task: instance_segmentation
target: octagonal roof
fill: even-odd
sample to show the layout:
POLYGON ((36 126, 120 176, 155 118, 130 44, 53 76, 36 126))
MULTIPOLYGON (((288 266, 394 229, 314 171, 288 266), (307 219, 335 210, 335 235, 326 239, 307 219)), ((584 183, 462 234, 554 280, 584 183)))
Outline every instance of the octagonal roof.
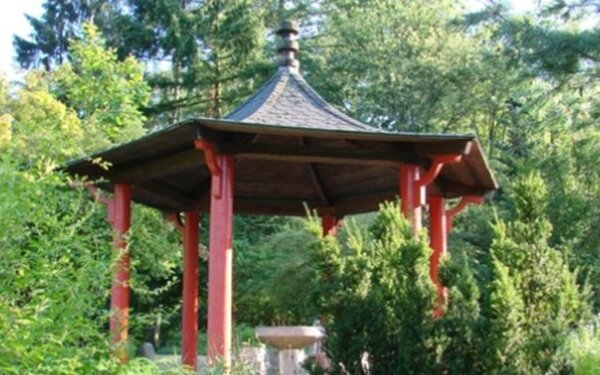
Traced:
POLYGON ((298 71, 296 29, 292 23, 285 23, 278 31, 281 41, 279 46, 280 62, 277 71, 257 92, 223 119, 197 117, 183 121, 139 139, 70 163, 64 168, 68 173, 96 180, 101 188, 111 190, 115 182, 132 184, 133 201, 168 212, 175 212, 196 209, 207 211, 209 207, 210 175, 201 150, 195 149, 195 141, 204 140, 212 143, 218 153, 231 154, 235 159, 234 209, 237 213, 260 214, 305 215, 305 205, 316 210, 341 215, 376 210, 382 201, 397 199, 399 192, 398 170, 401 163, 414 163, 427 170, 436 154, 462 154, 461 162, 445 166, 426 193, 451 198, 466 195, 489 196, 497 187, 476 136, 468 135, 386 132, 353 119, 325 101, 304 79, 298 71), (98 158, 108 162, 111 168, 106 169, 97 163, 98 158))

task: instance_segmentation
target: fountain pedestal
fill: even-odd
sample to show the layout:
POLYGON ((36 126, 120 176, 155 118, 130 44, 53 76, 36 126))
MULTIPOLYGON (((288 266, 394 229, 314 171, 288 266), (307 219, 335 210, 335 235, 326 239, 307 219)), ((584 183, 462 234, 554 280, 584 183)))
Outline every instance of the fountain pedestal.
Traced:
POLYGON ((279 350, 279 374, 284 375, 305 375, 306 371, 301 367, 305 359, 304 348, 322 339, 325 335, 322 327, 308 326, 281 326, 279 327, 258 327, 256 330, 256 335, 259 340, 276 348, 279 350))

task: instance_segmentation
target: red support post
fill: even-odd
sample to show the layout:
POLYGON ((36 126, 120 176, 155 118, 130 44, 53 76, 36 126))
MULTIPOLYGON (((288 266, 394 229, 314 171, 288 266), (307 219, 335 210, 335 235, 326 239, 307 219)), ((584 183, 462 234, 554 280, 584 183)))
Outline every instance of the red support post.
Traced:
POLYGON ((327 236, 328 235, 335 236, 337 232, 338 220, 339 219, 335 216, 330 214, 326 214, 321 217, 321 220, 323 232, 322 233, 323 237, 327 236))
POLYGON ((129 287, 129 268, 130 260, 125 236, 130 228, 131 220, 131 186, 127 184, 121 184, 117 183, 114 187, 113 214, 113 223, 114 239, 113 246, 117 254, 117 259, 115 267, 111 292, 111 308, 110 327, 112 335, 112 340, 114 348, 114 353, 123 364, 127 361, 127 355, 124 347, 127 339, 128 331, 129 287))
MULTIPOLYGON (((322 237, 331 236, 335 237, 337 233, 337 229, 341 222, 339 218, 332 214, 323 214, 321 217, 322 233, 322 237)), ((319 319, 323 326, 327 320, 327 315, 321 315, 319 319)), ((331 277, 325 273, 321 275, 322 279, 326 280, 331 277)))
POLYGON ((421 216, 421 207, 418 203, 421 199, 420 195, 422 192, 420 188, 417 188, 416 182, 418 181, 420 172, 418 165, 408 164, 401 164, 399 172, 400 193, 401 199, 401 210, 404 215, 411 223, 416 237, 419 233, 422 225, 421 216))
POLYGON ((211 184, 209 263, 208 314, 208 358, 210 364, 216 364, 221 360, 226 369, 230 368, 231 361, 232 299, 232 256, 233 206, 234 162, 233 157, 229 155, 215 155, 219 173, 212 175, 211 184))
POLYGON ((182 363, 195 371, 197 370, 197 347, 198 325, 198 272, 199 252, 199 215, 198 211, 190 211, 185 213, 185 224, 183 228, 183 244, 184 250, 183 265, 184 265, 183 276, 182 326, 182 363))
POLYGON ((399 174, 400 181, 401 207, 402 211, 406 218, 410 220, 417 237, 422 227, 422 212, 421 208, 425 201, 426 192, 427 186, 433 182, 437 177, 445 164, 457 163, 462 159, 462 155, 458 154, 443 154, 434 156, 428 170, 421 177, 419 166, 412 164, 401 164, 399 174))
POLYGON ((443 313, 443 308, 446 298, 446 290, 439 280, 439 267, 440 259, 446 254, 447 248, 447 233, 446 214, 444 198, 437 196, 430 196, 428 199, 430 219, 430 246, 433 252, 430 258, 430 276, 436 287, 437 295, 437 306, 434 312, 434 317, 441 317, 443 313))
POLYGON ((463 210, 469 203, 478 204, 483 203, 484 198, 477 196, 463 196, 460 202, 452 209, 446 210, 444 198, 437 196, 430 196, 428 199, 430 218, 430 246, 433 251, 430 260, 430 276, 436 287, 438 298, 438 305, 434 312, 434 317, 441 317, 443 314, 443 307, 447 302, 447 293, 446 289, 439 280, 438 272, 440 259, 447 253, 447 234, 451 231, 453 218, 456 214, 463 210))

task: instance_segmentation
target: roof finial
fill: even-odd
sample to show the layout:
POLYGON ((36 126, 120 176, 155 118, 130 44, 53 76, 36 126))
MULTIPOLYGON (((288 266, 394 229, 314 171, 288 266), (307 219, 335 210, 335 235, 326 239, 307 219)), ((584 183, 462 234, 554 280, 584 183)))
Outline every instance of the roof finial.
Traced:
POLYGON ((276 33, 280 37, 277 44, 277 49, 279 56, 279 67, 288 67, 295 70, 299 69, 299 63, 296 57, 298 51, 299 45, 297 41, 297 36, 299 32, 297 23, 294 21, 288 20, 284 20, 279 23, 276 33))

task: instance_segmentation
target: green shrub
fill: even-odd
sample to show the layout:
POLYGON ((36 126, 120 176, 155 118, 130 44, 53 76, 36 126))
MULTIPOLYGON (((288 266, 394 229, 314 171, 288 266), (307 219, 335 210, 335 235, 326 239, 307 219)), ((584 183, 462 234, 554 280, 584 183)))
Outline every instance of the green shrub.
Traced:
POLYGON ((435 343, 433 339, 434 321, 432 315, 435 304, 435 289, 429 277, 429 256, 431 251, 423 239, 415 239, 409 223, 403 218, 397 205, 388 203, 383 205, 370 227, 366 231, 348 221, 346 239, 342 242, 330 236, 321 239, 321 229, 317 220, 309 220, 307 229, 314 237, 307 245, 316 271, 314 281, 320 288, 314 287, 317 306, 324 316, 328 336, 325 344, 326 350, 335 365, 335 373, 349 372, 353 374, 361 372, 360 358, 363 352, 369 352, 373 374, 419 374, 435 372, 436 364, 435 343))
POLYGON ((20 374, 31 372, 42 374, 65 374, 100 373, 111 367, 106 329, 108 318, 106 303, 109 291, 111 268, 110 234, 108 227, 103 232, 89 225, 101 217, 99 206, 90 201, 85 192, 69 192, 61 175, 51 172, 52 164, 41 163, 26 171, 20 171, 12 160, 4 158, 0 160, 0 196, 11 198, 0 200, 0 246, 2 253, 0 261, 0 371, 4 374, 20 374))
POLYGON ((568 354, 572 360, 574 369, 576 375, 595 375, 600 373, 600 339, 599 322, 597 318, 592 325, 581 328, 573 333, 569 338, 566 346, 568 354))

